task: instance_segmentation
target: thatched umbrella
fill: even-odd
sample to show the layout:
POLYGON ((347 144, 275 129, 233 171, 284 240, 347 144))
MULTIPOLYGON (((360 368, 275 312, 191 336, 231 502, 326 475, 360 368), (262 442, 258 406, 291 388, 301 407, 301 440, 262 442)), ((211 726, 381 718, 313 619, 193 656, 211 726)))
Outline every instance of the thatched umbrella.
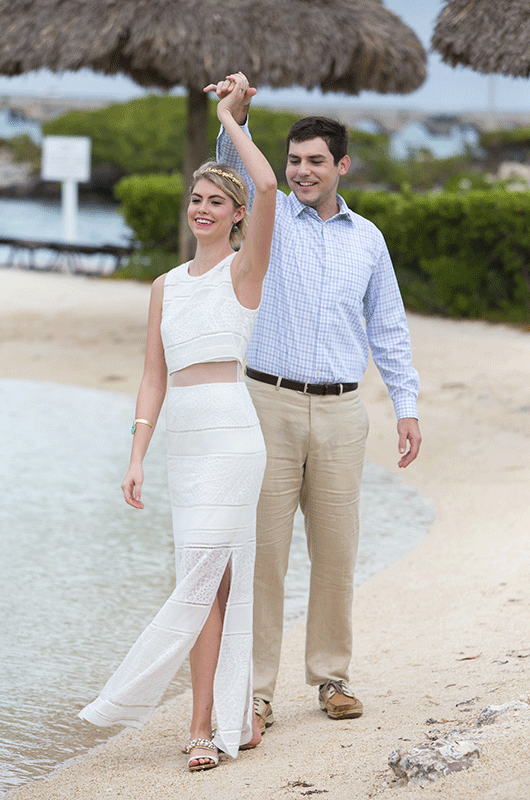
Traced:
POLYGON ((530 3, 526 0, 449 0, 438 16, 432 38, 432 45, 442 56, 443 61, 454 67, 458 65, 468 66, 481 73, 488 74, 496 73, 516 77, 530 77, 530 3))
MULTIPOLYGON (((408 93, 419 87, 426 77, 426 54, 416 35, 378 0, 267 0, 0 0, 0 74, 12 76, 44 67, 56 72, 89 67, 97 72, 126 74, 141 85, 167 89, 182 84, 188 91, 188 117, 183 176, 188 184, 192 169, 206 158, 207 99, 201 88, 233 71, 242 70, 254 85, 319 87, 325 91, 339 91, 356 94, 365 89, 385 93, 408 93)), ((184 236, 188 225, 180 225, 184 236)))

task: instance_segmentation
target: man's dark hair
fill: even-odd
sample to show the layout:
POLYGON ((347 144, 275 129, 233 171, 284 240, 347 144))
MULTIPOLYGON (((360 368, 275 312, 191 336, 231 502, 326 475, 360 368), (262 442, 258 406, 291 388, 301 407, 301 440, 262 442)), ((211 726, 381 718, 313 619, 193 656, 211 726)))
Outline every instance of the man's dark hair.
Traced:
POLYGON ((286 145, 288 154, 291 141, 298 142, 306 141, 319 137, 325 141, 333 157, 335 166, 347 154, 348 138, 347 128, 341 123, 335 120, 329 118, 318 116, 304 118, 296 122, 291 128, 288 134, 286 145))

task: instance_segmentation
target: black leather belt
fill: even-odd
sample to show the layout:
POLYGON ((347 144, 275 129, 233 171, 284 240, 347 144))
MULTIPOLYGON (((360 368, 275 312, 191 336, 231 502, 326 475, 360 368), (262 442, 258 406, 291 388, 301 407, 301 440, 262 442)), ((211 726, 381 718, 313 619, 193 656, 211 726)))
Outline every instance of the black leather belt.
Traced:
POLYGON ((276 386, 293 390, 304 393, 320 395, 338 395, 358 389, 358 383, 318 384, 305 383, 275 376, 261 372, 247 366, 246 373, 249 378, 276 386))

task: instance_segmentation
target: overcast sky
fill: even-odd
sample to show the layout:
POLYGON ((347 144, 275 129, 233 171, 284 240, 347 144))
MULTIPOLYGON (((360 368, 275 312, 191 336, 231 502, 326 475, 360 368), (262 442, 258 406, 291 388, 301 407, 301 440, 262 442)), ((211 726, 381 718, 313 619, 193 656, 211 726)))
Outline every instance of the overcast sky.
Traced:
MULTIPOLYGON (((325 95, 324 100, 327 106, 331 101, 357 106, 415 108, 429 111, 440 112, 464 110, 484 110, 488 107, 491 85, 493 84, 494 107, 499 111, 530 110, 530 82, 525 79, 513 79, 497 76, 492 80, 467 68, 452 68, 443 64, 437 54, 429 53, 428 78, 420 89, 410 95, 382 95, 365 91, 356 97, 325 95)), ((128 79, 120 77, 104 77, 85 70, 76 73, 54 74, 43 71, 14 78, 0 78, 0 94, 41 94, 94 95, 125 99, 143 94, 142 90, 128 79)), ((437 14, 444 4, 441 0, 385 0, 385 5, 414 29, 426 48, 430 48, 430 39, 437 14)), ((318 92, 308 92, 297 89, 279 91, 262 89, 259 94, 260 103, 272 105, 297 105, 318 101, 321 96, 318 92)))

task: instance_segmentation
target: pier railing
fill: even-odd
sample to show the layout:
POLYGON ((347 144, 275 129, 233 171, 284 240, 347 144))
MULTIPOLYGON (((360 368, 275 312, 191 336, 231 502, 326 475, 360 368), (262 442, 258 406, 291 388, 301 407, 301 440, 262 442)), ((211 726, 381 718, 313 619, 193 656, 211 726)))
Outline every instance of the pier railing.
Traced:
POLYGON ((3 265, 7 267, 19 267, 42 271, 57 271, 94 276, 109 274, 108 265, 109 259, 114 262, 111 272, 116 270, 128 256, 135 252, 137 248, 132 245, 87 245, 41 240, 30 240, 0 237, 0 246, 6 246, 10 248, 7 259, 3 265), (95 264, 87 265, 82 256, 100 256, 95 264), (37 261, 37 252, 44 254, 44 258, 37 261))

